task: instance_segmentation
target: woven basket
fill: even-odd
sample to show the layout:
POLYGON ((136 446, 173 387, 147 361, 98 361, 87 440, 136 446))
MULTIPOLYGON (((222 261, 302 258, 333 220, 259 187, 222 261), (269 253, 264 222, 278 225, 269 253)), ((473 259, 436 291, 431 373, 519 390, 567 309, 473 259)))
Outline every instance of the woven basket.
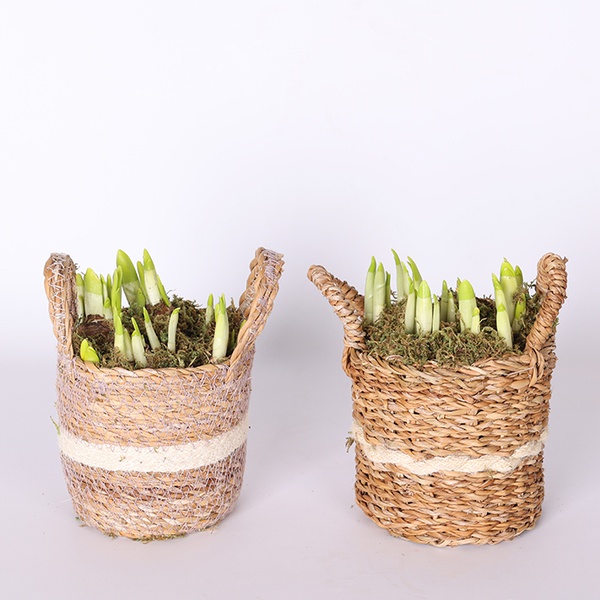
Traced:
POLYGON ((362 325, 363 298, 352 286, 334 277, 321 266, 312 266, 307 275, 328 300, 343 323, 344 335, 343 369, 352 381, 353 413, 353 439, 356 449, 356 500, 366 515, 392 535, 437 546, 494 543, 509 539, 534 526, 541 512, 544 489, 542 460, 548 420, 551 376, 556 361, 554 331, 559 310, 566 297, 566 260, 548 253, 538 262, 537 291, 543 298, 536 321, 528 337, 524 354, 508 353, 499 359, 482 360, 470 366, 449 368, 430 362, 419 368, 385 360, 367 353, 362 325))
POLYGON ((182 535, 214 526, 231 511, 240 492, 245 464, 248 408, 251 370, 257 337, 263 328, 277 293, 283 263, 281 255, 261 248, 251 263, 247 287, 240 299, 240 308, 247 320, 239 332, 237 345, 231 357, 222 363, 190 368, 141 369, 133 371, 120 368, 99 368, 74 356, 71 338, 76 313, 75 266, 68 254, 52 254, 45 266, 45 286, 53 329, 58 342, 57 403, 60 454, 67 486, 80 521, 110 535, 139 539, 158 539, 182 535))

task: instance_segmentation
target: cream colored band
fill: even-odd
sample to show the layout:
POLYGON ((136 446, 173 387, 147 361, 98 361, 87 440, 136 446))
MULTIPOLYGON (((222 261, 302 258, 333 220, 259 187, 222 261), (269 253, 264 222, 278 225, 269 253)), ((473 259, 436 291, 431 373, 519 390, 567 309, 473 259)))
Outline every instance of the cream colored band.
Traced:
POLYGON ((352 436, 368 459, 376 465, 381 465, 381 470, 385 470, 385 464, 394 464, 414 474, 423 476, 442 471, 451 471, 467 473, 475 473, 489 471, 504 473, 510 472, 531 458, 536 456, 543 450, 545 441, 547 437, 547 430, 543 431, 539 440, 528 442, 517 449, 509 456, 500 456, 492 454, 476 458, 460 455, 453 455, 423 460, 416 460, 403 452, 378 445, 372 445, 366 442, 363 430, 359 424, 354 422, 352 436))
POLYGON ((211 439, 173 446, 146 447, 118 446, 107 444, 93 444, 78 438, 62 428, 58 437, 60 451, 65 456, 74 461, 90 466, 112 471, 161 472, 168 473, 199 468, 216 463, 226 458, 246 442, 248 429, 247 416, 239 424, 229 431, 211 439))

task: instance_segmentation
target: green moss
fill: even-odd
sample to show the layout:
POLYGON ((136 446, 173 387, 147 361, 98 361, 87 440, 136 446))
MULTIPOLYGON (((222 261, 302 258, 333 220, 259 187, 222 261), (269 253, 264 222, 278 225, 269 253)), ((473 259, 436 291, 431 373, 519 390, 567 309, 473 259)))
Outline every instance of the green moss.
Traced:
MULTIPOLYGON (((211 362, 214 330, 214 322, 205 324, 205 309, 198 306, 194 301, 187 300, 174 296, 170 308, 162 304, 147 307, 156 333, 161 343, 161 347, 153 351, 147 346, 146 353, 149 368, 186 367, 200 366, 211 362), (166 348, 170 313, 176 308, 180 308, 176 341, 176 352, 172 353, 166 348)), ((102 367, 121 367, 134 370, 134 365, 114 349, 114 329, 112 323, 102 317, 96 316, 85 319, 76 325, 73 335, 74 352, 78 355, 81 342, 86 337, 100 356, 102 367)), ((230 330, 230 344, 228 350, 228 357, 235 347, 239 330, 244 319, 238 308, 232 304, 227 308, 230 330)), ((122 310, 122 320, 124 328, 131 332, 133 328, 130 320, 134 317, 144 333, 142 308, 128 307, 122 310)))
MULTIPOLYGON (((481 332, 477 334, 469 332, 461 333, 459 323, 442 323, 440 331, 422 336, 404 333, 404 318, 405 304, 404 300, 386 307, 376 323, 363 325, 365 331, 367 349, 370 354, 392 361, 397 361, 408 365, 421 366, 430 361, 435 361, 440 365, 453 367, 472 364, 481 359, 500 357, 509 351, 495 329, 495 312, 494 301, 490 298, 477 298, 477 304, 480 310, 481 332)), ((526 337, 534 323, 539 307, 539 298, 535 295, 531 298, 527 293, 527 307, 522 329, 514 335, 512 353, 522 353, 525 348, 526 337)))

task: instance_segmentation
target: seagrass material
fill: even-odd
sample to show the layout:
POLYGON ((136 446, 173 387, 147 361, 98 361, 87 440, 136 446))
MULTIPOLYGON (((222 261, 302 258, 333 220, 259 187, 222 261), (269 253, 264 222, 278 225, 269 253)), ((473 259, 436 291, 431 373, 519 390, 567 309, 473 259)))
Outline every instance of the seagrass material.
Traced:
POLYGON ((556 362, 554 330, 559 310, 566 297, 566 259, 548 253, 539 261, 536 288, 542 299, 540 310, 528 336, 525 353, 508 352, 499 359, 481 360, 470 366, 448 368, 431 361, 420 368, 368 355, 362 326, 363 297, 349 284, 336 278, 320 266, 311 266, 307 275, 328 300, 343 323, 344 333, 343 369, 352 380, 353 426, 351 437, 356 447, 356 499, 366 515, 392 535, 437 546, 494 543, 509 539, 534 526, 541 512, 544 491, 543 470, 543 448, 547 433, 551 376, 556 362))
POLYGON ((74 356, 71 333, 76 320, 75 265, 67 254, 52 254, 45 266, 45 288, 58 351, 57 373, 59 448, 67 486, 77 515, 81 521, 110 535, 139 539, 156 539, 182 535, 214 526, 231 511, 239 495, 245 466, 248 406, 250 391, 250 379, 256 339, 264 327, 277 293, 283 262, 280 254, 260 248, 251 263, 246 289, 240 299, 240 308, 246 320, 239 333, 237 345, 229 359, 219 363, 190 368, 139 369, 99 368, 74 356))

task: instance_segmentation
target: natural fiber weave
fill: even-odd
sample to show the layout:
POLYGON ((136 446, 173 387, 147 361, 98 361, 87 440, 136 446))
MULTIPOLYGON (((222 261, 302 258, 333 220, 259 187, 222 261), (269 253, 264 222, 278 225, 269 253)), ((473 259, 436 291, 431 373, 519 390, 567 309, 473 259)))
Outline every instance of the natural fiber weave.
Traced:
POLYGON ((231 511, 239 495, 244 471, 250 379, 256 341, 272 309, 283 264, 281 255, 261 248, 251 263, 247 286, 239 302, 246 321, 239 332, 237 345, 231 357, 224 362, 190 368, 140 369, 133 371, 120 368, 99 368, 74 356, 71 335, 76 316, 75 265, 66 254, 52 254, 45 265, 45 285, 51 319, 58 344, 57 388, 58 394, 57 409, 62 463, 68 489, 78 516, 83 522, 111 535, 140 539, 153 539, 177 536, 214 526, 231 511))
POLYGON ((336 278, 319 266, 310 267, 308 276, 330 302, 344 326, 343 368, 352 381, 354 440, 356 444, 356 498, 364 513, 393 535, 437 546, 494 543, 509 539, 534 526, 540 514, 544 492, 543 475, 543 444, 547 433, 551 375, 556 362, 554 330, 559 310, 566 297, 566 260, 548 253, 538 262, 537 291, 544 298, 523 354, 509 352, 499 359, 482 360, 470 366, 448 368, 431 361, 420 367, 390 362, 367 353, 362 323, 363 298, 351 285, 336 278))

